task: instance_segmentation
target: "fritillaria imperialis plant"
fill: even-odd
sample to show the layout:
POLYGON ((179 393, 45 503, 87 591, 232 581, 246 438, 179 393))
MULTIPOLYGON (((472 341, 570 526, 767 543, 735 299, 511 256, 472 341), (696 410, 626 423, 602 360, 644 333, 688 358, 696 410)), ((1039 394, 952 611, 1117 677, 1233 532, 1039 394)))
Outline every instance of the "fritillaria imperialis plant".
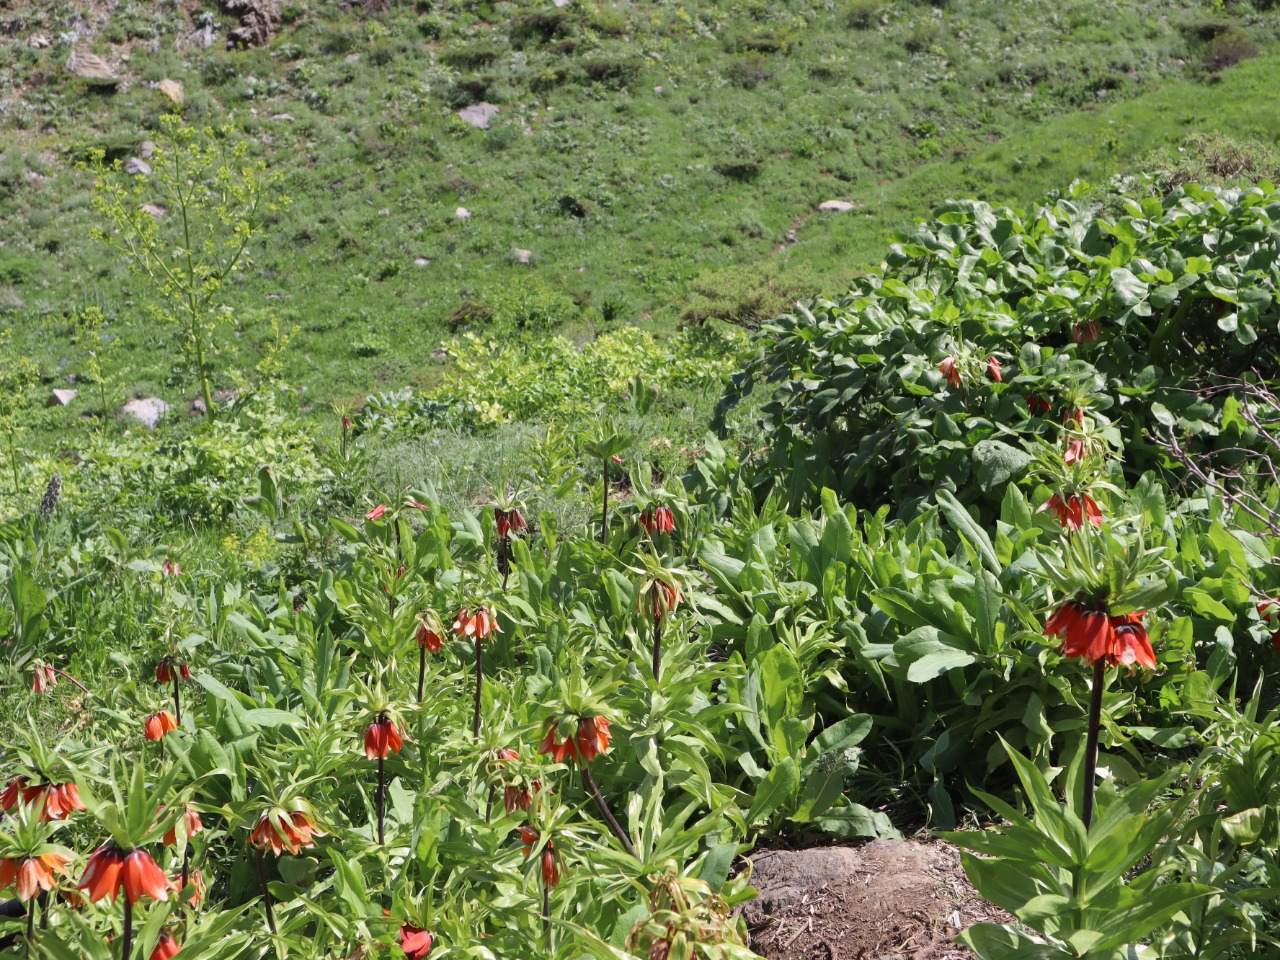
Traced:
POLYGON ((601 545, 608 543, 608 515, 610 476, 611 465, 619 465, 623 463, 622 455, 630 445, 630 438, 612 431, 610 427, 602 425, 595 435, 585 443, 585 450, 592 457, 600 461, 602 485, 600 540, 601 545))
POLYGON ((495 614, 489 608, 482 606, 473 611, 469 608, 462 608, 453 620, 452 629, 457 636, 473 639, 475 654, 475 693, 473 717, 473 739, 478 741, 479 737, 483 680, 483 644, 495 632, 502 633, 501 628, 497 626, 495 614))
POLYGON ((660 680, 663 624, 679 606, 682 598, 680 572, 663 566, 657 556, 643 556, 641 568, 631 568, 633 572, 641 576, 636 592, 637 600, 637 609, 646 624, 652 624, 652 673, 655 681, 660 680))
POLYGON ((585 789, 595 802, 606 823, 628 854, 635 855, 635 848, 630 838, 613 813, 590 772, 589 765, 595 758, 608 752, 612 738, 609 719, 602 715, 565 713, 546 721, 544 737, 539 747, 539 753, 551 757, 557 764, 566 762, 579 767, 585 789))
POLYGON ((1155 669, 1157 663, 1143 619, 1147 610, 1167 600, 1173 593, 1172 573, 1159 548, 1145 550, 1140 531, 1134 530, 1125 537, 1105 525, 1095 534, 1082 533, 1063 539, 1061 556, 1042 552, 1040 556, 1041 571, 1059 596, 1044 628, 1045 635, 1061 640, 1060 653, 1092 667, 1092 686, 1085 748, 1082 820, 1087 829, 1092 818, 1102 700, 1108 666, 1155 669))
POLYGON ((403 722, 393 704, 385 699, 379 688, 370 699, 369 713, 372 718, 364 730, 363 747, 367 759, 377 761, 376 817, 378 843, 385 846, 385 816, 386 794, 385 760, 390 753, 398 754, 403 746, 403 722))
POLYGON ((274 913, 272 897, 267 882, 264 860, 267 850, 278 858, 285 852, 296 855, 304 849, 315 845, 314 838, 326 836, 326 832, 318 826, 315 812, 310 803, 298 796, 284 801, 271 802, 258 817, 250 833, 248 842, 256 851, 256 866, 268 927, 273 935, 278 934, 274 913))
POLYGON ((423 699, 427 659, 427 654, 436 655, 440 653, 445 635, 445 629, 439 616, 432 610, 421 610, 417 616, 417 625, 415 631, 415 641, 419 651, 419 668, 417 686, 417 701, 420 705, 423 699))
POLYGON ((46 817, 43 809, 44 797, 36 796, 31 804, 20 801, 16 809, 11 810, 0 833, 0 893, 11 887, 24 906, 27 920, 27 939, 29 956, 34 938, 34 920, 37 900, 54 889, 59 875, 65 876, 75 853, 66 847, 53 843, 51 837, 63 825, 46 817))

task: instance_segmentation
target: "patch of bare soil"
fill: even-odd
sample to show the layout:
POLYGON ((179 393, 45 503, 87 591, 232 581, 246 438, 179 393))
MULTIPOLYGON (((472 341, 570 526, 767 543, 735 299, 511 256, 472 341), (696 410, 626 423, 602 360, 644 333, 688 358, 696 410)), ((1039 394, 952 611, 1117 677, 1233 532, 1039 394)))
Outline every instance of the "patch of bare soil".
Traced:
POLYGON ((769 960, 970 960, 973 953, 953 940, 966 927, 981 921, 1010 922, 1009 915, 980 898, 964 876, 957 848, 935 838, 914 840, 874 840, 862 845, 756 852, 751 883, 761 894, 745 908, 752 950, 769 960))

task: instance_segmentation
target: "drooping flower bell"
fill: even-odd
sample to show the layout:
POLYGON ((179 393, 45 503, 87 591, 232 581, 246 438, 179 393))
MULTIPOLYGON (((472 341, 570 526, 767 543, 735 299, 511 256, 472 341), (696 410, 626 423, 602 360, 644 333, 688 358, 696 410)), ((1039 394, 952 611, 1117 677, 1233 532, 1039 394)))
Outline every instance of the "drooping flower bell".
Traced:
POLYGON ((41 662, 36 662, 33 671, 32 692, 37 693, 45 693, 57 686, 57 674, 55 668, 48 664, 41 662))
POLYGON ((500 538, 505 540, 513 534, 521 533, 527 529, 527 523, 518 507, 507 510, 495 507, 494 511, 497 533, 500 538))
POLYGON ((947 381, 952 387, 957 388, 961 387, 961 378, 958 360, 953 356, 948 356, 939 363, 939 371, 943 374, 947 381))
POLYGON ((157 682, 161 684, 169 684, 179 680, 190 680, 191 673, 188 665, 167 654, 157 665, 155 673, 157 682))
POLYGON ((386 504, 380 504, 375 507, 366 513, 365 519, 369 521, 377 521, 381 519, 387 510, 386 504))
POLYGON ((989 374, 995 382, 1002 382, 1002 367, 999 360, 993 356, 988 358, 987 366, 989 374))
POLYGON ((30 777, 23 775, 19 775, 12 780, 0 795, 0 811, 7 812, 17 807, 20 801, 26 804, 32 803, 45 789, 42 785, 30 786, 30 777))
POLYGON ((1063 528, 1070 532, 1081 530, 1086 522, 1098 528, 1102 525, 1103 517, 1100 509, 1095 501, 1087 494, 1069 494, 1064 496, 1056 492, 1036 510, 1039 512, 1051 511, 1056 516, 1063 528))
POLYGON ((388 753, 399 753, 403 744, 403 738, 395 721, 383 712, 366 728, 364 735, 364 749, 368 760, 385 759, 388 753))
POLYGON ((669 534, 675 530, 675 522, 673 513, 668 506, 661 505, 654 507, 649 507, 640 514, 639 522, 648 534, 652 535, 656 533, 669 534))
POLYGON ((455 634, 479 640, 485 640, 494 632, 502 632, 497 626, 493 616, 486 608, 480 607, 472 614, 468 608, 464 608, 457 614, 451 628, 455 634))
POLYGON ((1032 414, 1043 415, 1048 413, 1052 410, 1052 406, 1048 400, 1038 395, 1033 395, 1028 398, 1027 404, 1029 410, 1032 414))
POLYGON ((1074 342, 1078 344, 1084 342, 1094 342, 1098 340, 1100 335, 1100 331, 1099 324, 1095 321, 1073 323, 1071 332, 1074 342))
POLYGON ((442 630, 433 616, 424 611, 418 615, 419 619, 415 637, 417 645, 432 654, 438 654, 442 648, 443 638, 441 634, 442 630))
MULTIPOLYGON (((1273 630, 1272 639, 1273 648, 1280 651, 1280 598, 1264 598, 1257 605, 1257 611, 1260 617, 1267 622, 1273 630)), ((1 809, 4 803, 0 802, 1 809)))
POLYGON ((64 783, 62 784, 48 784, 44 787, 45 795, 45 804, 42 816, 45 821, 58 821, 67 819, 73 812, 86 810, 86 808, 79 796, 77 783, 64 783))
POLYGON ((320 830, 306 813, 300 810, 289 812, 277 807, 262 815, 250 835, 249 843, 260 850, 270 850, 278 857, 285 850, 295 855, 304 847, 315 846, 313 836, 325 836, 324 831, 320 830))
POLYGON ((177 940, 166 931, 161 931, 155 946, 149 957, 149 960, 171 960, 180 953, 180 946, 177 940))
POLYGON ((131 904, 144 895, 158 901, 168 901, 169 885, 166 876, 149 852, 139 849, 123 851, 112 840, 94 851, 77 888, 87 891, 90 902, 96 902, 109 895, 114 903, 121 888, 131 904))
POLYGON ((1132 667, 1135 663, 1149 669, 1156 668, 1156 659, 1140 613, 1111 616, 1105 604, 1093 604, 1072 600, 1062 605, 1050 616, 1043 631, 1045 635, 1059 638, 1063 641, 1061 651, 1064 656, 1081 659, 1091 666, 1099 660, 1109 665, 1132 667))
MULTIPOLYGON (((560 879, 560 873, 558 859, 558 854, 555 850, 553 841, 548 840, 540 856, 540 871, 543 884, 549 888, 558 886, 560 879)), ((524 855, 528 857, 541 837, 539 830, 529 826, 520 826, 518 830, 523 846, 524 855)))
POLYGON ((144 723, 144 734, 147 741, 160 741, 169 733, 177 728, 177 723, 173 715, 166 709, 153 714, 144 723))
POLYGON ((429 955, 434 943, 433 935, 427 931, 407 923, 401 926, 399 931, 400 947, 408 960, 423 960, 429 955))
POLYGON ((1085 445, 1083 440, 1079 439, 1073 439, 1068 442, 1066 451, 1064 455, 1064 463, 1069 466, 1083 461, 1085 457, 1085 445))
POLYGON ((66 874, 71 858, 65 855, 51 852, 35 856, 0 858, 0 892, 12 885, 19 900, 29 902, 43 892, 51 891, 56 883, 54 873, 66 874))
POLYGON ((559 724, 555 718, 548 721, 546 733, 539 749, 540 754, 551 756, 557 763, 564 762, 567 757, 572 762, 585 764, 608 751, 611 740, 608 719, 602 716, 578 718, 576 730, 574 734, 562 741, 558 738, 559 724))
MULTIPOLYGON (((203 824, 199 812, 188 805, 185 810, 183 816, 185 834, 188 839, 203 830, 203 824)), ((163 835, 162 842, 167 846, 177 846, 177 822, 163 835)))

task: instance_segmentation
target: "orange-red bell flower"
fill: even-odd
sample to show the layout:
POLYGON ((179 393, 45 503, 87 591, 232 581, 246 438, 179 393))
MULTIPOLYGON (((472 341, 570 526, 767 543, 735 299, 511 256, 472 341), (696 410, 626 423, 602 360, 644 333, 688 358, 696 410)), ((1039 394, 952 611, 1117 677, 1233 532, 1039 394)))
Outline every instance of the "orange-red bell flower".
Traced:
POLYGON ((1083 528, 1086 521, 1096 527, 1101 526, 1103 518, 1101 511, 1096 502, 1087 494, 1071 494, 1064 497, 1056 492, 1052 497, 1039 507, 1037 512, 1052 511, 1067 532, 1074 532, 1083 528))
POLYGON ((475 610, 474 614, 467 608, 463 608, 457 615, 452 625, 453 632, 459 635, 485 641, 493 632, 503 632, 498 628, 492 613, 483 607, 475 610))
POLYGON ((114 902, 121 888, 131 903, 135 903, 144 895, 158 901, 168 901, 169 887, 167 878, 150 853, 140 849, 124 851, 109 841, 92 854, 77 888, 87 890, 90 902, 96 902, 109 895, 114 902))
POLYGON ((403 744, 403 739, 395 722, 385 715, 380 715, 376 720, 367 726, 364 736, 364 749, 368 759, 385 759, 389 752, 399 753, 403 744))
POLYGON ((149 960, 171 960, 180 952, 180 944, 166 931, 162 931, 153 950, 149 956, 149 960))
POLYGON ((33 857, 17 857, 0 859, 0 891, 13 885, 19 901, 27 902, 38 896, 41 891, 47 892, 53 889, 55 882, 54 873, 67 874, 66 866, 72 858, 56 853, 47 853, 33 857))
POLYGON ((988 358, 988 371, 993 380, 997 382, 1002 382, 1002 368, 998 359, 993 356, 988 358))
POLYGON ((508 539, 512 533, 520 533, 527 529, 527 523, 519 509, 504 510, 495 507, 494 512, 498 536, 502 539, 508 539))
POLYGON ((939 363, 939 370, 944 376, 951 386, 957 388, 961 387, 961 378, 958 360, 953 356, 948 356, 939 363))
POLYGON ((45 785, 45 802, 43 818, 49 821, 55 821, 67 819, 74 812, 86 809, 78 794, 78 786, 74 783, 45 785))
POLYGON ((37 663, 34 668, 33 673, 32 692, 37 693, 45 693, 57 686, 57 673, 51 665, 42 663, 37 663))
POLYGON ((144 722, 144 737, 149 741, 159 741, 170 732, 177 729, 177 723, 173 715, 166 709, 152 715, 144 722))
POLYGON ((169 656, 165 656, 157 665, 155 674, 157 682, 163 684, 173 683, 176 679, 186 680, 190 679, 190 670, 187 664, 180 662, 169 656))
POLYGON ((278 820, 278 830, 269 813, 263 814, 251 833, 248 843, 262 850, 270 849, 277 857, 285 850, 296 855, 304 847, 314 846, 313 836, 325 836, 324 832, 317 828, 308 815, 301 811, 287 812, 279 811, 278 820))
POLYGON ((661 533, 665 534, 673 532, 675 528, 674 516, 670 508, 666 506, 648 507, 640 514, 639 522, 648 534, 661 533))
POLYGON ((400 947, 408 960, 424 960, 431 951, 434 941, 431 933, 427 931, 406 923, 400 927, 400 947))
POLYGON ((576 733, 564 741, 558 739, 558 724, 554 718, 548 721, 547 731, 539 748, 539 753, 551 756, 557 762, 563 762, 566 758, 575 763, 588 763, 597 756, 606 753, 611 741, 609 722, 604 716, 579 718, 576 733))
POLYGON ((1111 616, 1105 607, 1085 605, 1072 600, 1058 608, 1045 623, 1044 634, 1062 639, 1061 651, 1065 656, 1079 658, 1091 665, 1100 660, 1108 664, 1129 667, 1137 664, 1152 670, 1156 667, 1156 659, 1140 613, 1111 616))
POLYGON ((418 646, 425 649, 432 654, 438 654, 442 647, 443 638, 424 622, 420 620, 416 632, 416 641, 418 646))
POLYGON ((46 788, 41 785, 31 786, 29 776, 21 775, 14 778, 0 795, 0 811, 7 812, 17 807, 20 801, 25 804, 31 804, 46 788))
POLYGON ((1084 441, 1080 439, 1074 439, 1068 442, 1064 460, 1065 464, 1072 465, 1083 461, 1085 454, 1085 448, 1084 441))
MULTIPOLYGON (((203 824, 198 811, 188 806, 185 810, 184 814, 186 833, 188 839, 203 830, 203 824)), ((177 825, 176 823, 163 835, 162 842, 168 846, 175 846, 177 842, 177 825)))

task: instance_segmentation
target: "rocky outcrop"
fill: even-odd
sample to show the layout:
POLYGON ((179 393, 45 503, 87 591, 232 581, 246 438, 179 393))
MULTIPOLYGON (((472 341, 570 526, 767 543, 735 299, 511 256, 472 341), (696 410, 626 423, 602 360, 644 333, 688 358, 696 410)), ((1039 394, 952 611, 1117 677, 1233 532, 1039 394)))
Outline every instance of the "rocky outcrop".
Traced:
POLYGON ((227 42, 228 47, 238 47, 259 46, 268 44, 281 22, 281 14, 276 0, 221 0, 221 5, 224 10, 240 19, 241 26, 229 32, 227 42))

